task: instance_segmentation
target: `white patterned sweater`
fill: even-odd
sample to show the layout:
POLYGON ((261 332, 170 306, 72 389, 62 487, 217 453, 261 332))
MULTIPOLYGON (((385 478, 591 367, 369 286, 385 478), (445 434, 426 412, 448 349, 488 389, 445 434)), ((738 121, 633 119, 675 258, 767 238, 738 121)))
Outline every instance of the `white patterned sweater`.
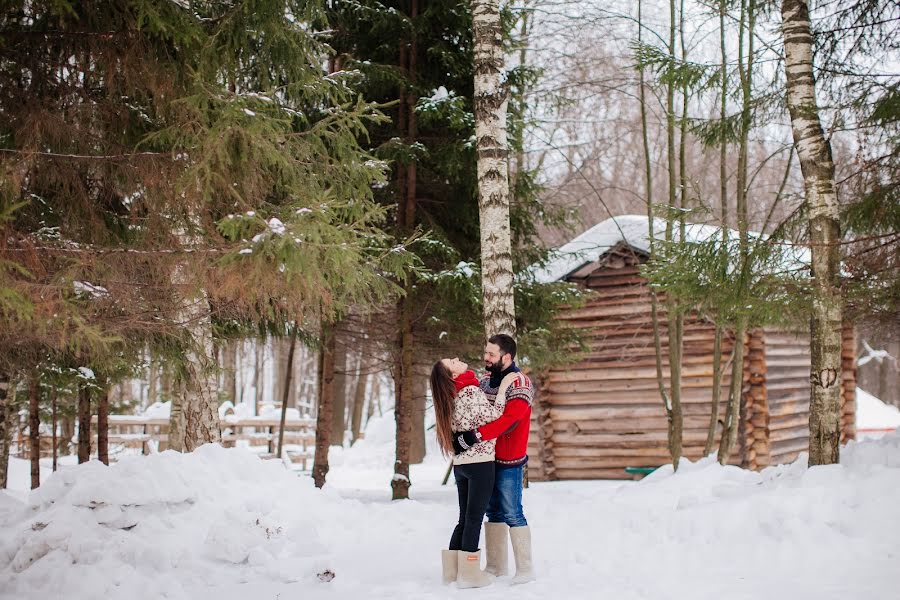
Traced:
MULTIPOLYGON (((454 400, 454 410, 452 418, 452 432, 461 432, 476 429, 499 418, 502 414, 505 406, 505 396, 503 402, 498 398, 495 404, 491 404, 484 393, 478 386, 470 385, 459 391, 454 400)), ((458 465, 494 461, 496 440, 487 440, 476 444, 464 452, 454 457, 453 464, 458 465)))

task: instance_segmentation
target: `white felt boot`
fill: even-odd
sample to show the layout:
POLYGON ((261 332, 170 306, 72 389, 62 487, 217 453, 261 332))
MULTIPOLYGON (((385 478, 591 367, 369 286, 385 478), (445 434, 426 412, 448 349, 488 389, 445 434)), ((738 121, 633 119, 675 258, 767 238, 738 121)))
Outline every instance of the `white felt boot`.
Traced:
POLYGON ((509 531, 516 567, 516 574, 511 582, 516 584, 529 582, 535 580, 532 561, 531 534, 529 526, 511 527, 509 531))

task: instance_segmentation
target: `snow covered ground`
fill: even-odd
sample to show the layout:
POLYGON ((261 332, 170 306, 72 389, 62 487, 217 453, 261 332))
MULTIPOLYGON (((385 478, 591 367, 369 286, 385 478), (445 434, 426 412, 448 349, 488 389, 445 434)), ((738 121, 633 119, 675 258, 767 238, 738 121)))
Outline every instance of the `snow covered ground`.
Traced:
MULTIPOLYGON (((484 589, 462 591, 440 585, 440 549, 445 547, 456 516, 455 488, 440 485, 446 464, 431 447, 426 463, 412 467, 412 501, 390 502, 394 419, 387 415, 371 423, 366 438, 350 449, 334 450, 327 488, 316 491, 310 478, 242 450, 206 446, 193 453, 126 457, 111 468, 95 462, 65 466, 30 494, 21 489, 0 493, 0 598, 90 600, 169 598, 199 600, 450 598, 582 599, 743 598, 801 599, 896 598, 900 587, 900 432, 843 448, 841 465, 807 469, 803 460, 755 473, 707 462, 685 465, 676 476, 664 468, 640 482, 576 482, 534 483, 525 493, 526 514, 532 526, 538 581, 513 588, 505 578, 484 589), (329 583, 317 576, 328 569, 336 575, 329 583)), ((27 463, 15 461, 13 480, 27 482, 27 463)))

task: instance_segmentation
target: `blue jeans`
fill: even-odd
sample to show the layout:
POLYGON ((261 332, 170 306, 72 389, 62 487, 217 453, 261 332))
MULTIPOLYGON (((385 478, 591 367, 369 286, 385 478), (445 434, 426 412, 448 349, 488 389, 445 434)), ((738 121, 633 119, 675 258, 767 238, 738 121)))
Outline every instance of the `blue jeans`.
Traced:
POLYGON ((486 513, 489 523, 505 523, 511 527, 519 527, 528 525, 522 506, 523 476, 523 466, 507 468, 496 468, 493 491, 487 509, 486 513))

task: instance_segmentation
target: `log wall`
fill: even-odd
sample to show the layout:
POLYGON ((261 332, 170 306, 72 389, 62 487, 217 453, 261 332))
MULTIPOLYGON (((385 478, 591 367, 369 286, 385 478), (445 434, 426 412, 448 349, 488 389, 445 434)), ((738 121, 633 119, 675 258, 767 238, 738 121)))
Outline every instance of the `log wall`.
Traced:
MULTIPOLYGON (((612 259, 584 277, 583 282, 597 293, 584 305, 559 317, 571 326, 583 329, 588 350, 579 363, 563 368, 550 370, 536 385, 538 391, 533 412, 529 475, 533 479, 556 479, 631 478, 625 467, 659 466, 670 461, 667 446, 667 421, 657 385, 649 289, 646 281, 638 272, 639 258, 626 252, 608 257, 612 259)), ((711 405, 714 326, 695 315, 685 318, 682 378, 682 399, 684 410, 684 456, 692 461, 700 458, 706 438, 711 405)), ((723 346, 723 395, 720 415, 722 419, 730 378, 725 364, 734 342, 726 336, 723 346)), ((668 388, 668 339, 662 331, 663 369, 668 388)), ((661 302, 658 318, 665 323, 666 313, 661 302)), ((741 464, 737 448, 732 463, 741 464)))
POLYGON ((771 461, 770 432, 770 419, 767 384, 766 343, 765 332, 761 328, 749 331, 745 359, 741 406, 741 416, 739 432, 741 467, 757 470, 768 466, 771 461))
MULTIPOLYGON (((667 421, 657 385, 649 287, 638 271, 642 257, 621 246, 569 278, 596 292, 584 305, 557 317, 568 325, 582 329, 588 348, 579 363, 549 371, 535 382, 537 392, 531 425, 529 475, 532 480, 632 478, 625 467, 656 467, 670 462, 667 446, 667 421)), ((729 462, 752 470, 790 461, 808 449, 809 372, 810 366, 808 334, 761 327, 750 331, 744 339, 745 353, 738 441, 729 462)), ((714 325, 696 315, 685 317, 682 377, 682 398, 684 417, 683 456, 693 461, 701 458, 711 411, 714 325)), ((849 325, 843 330, 842 399, 842 441, 855 438, 855 332, 849 325)), ((723 377, 716 440, 717 449, 730 381, 730 364, 726 364, 735 342, 728 334, 723 341, 723 377)), ((658 306, 662 332, 663 370, 668 390, 668 363, 665 307, 662 298, 658 306)))
POLYGON ((841 400, 841 443, 856 439, 856 389, 857 375, 856 350, 858 341, 856 329, 853 325, 845 323, 842 329, 841 400))
POLYGON ((777 464, 793 461, 800 452, 808 451, 810 386, 809 379, 810 367, 809 338, 807 333, 791 332, 765 329, 767 378, 766 385, 770 416, 770 434, 771 464, 777 464))

